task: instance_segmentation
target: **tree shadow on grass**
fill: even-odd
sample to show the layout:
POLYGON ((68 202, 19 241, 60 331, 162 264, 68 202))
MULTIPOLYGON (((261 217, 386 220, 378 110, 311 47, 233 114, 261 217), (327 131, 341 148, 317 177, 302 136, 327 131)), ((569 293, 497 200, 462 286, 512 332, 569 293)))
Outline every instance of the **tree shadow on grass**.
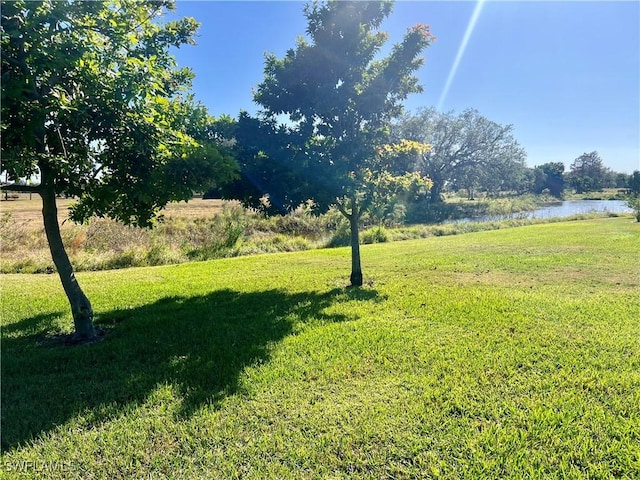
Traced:
POLYGON ((22 337, 26 335, 42 334, 53 329, 54 321, 63 316, 64 312, 50 312, 37 315, 23 320, 19 322, 10 324, 2 327, 2 338, 10 337, 16 334, 22 337))
POLYGON ((246 367, 268 361, 271 347, 290 333, 298 323, 317 324, 352 320, 341 314, 328 314, 323 311, 337 302, 380 299, 374 290, 360 289, 290 294, 276 289, 249 293, 228 290, 217 291, 204 296, 163 298, 154 303, 137 308, 111 311, 100 315, 96 323, 108 332, 103 341, 92 345, 69 347, 42 335, 42 326, 53 324, 56 314, 39 315, 8 326, 14 334, 23 329, 23 336, 4 338, 2 344, 2 447, 4 451, 15 448, 79 415, 96 424, 119 413, 125 406, 142 404, 159 385, 169 384, 178 389, 182 397, 181 415, 188 416, 204 405, 216 404, 238 390, 239 378, 246 367))

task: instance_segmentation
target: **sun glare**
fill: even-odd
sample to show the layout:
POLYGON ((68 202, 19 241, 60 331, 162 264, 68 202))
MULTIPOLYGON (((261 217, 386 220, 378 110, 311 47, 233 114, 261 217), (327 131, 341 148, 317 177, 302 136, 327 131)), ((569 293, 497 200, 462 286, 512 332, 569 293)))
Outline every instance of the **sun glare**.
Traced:
POLYGON ((458 50, 455 60, 450 71, 444 88, 441 94, 438 102, 437 109, 441 110, 449 91, 451 85, 455 77, 461 60, 463 56, 480 14, 485 1, 486 0, 478 0, 468 24, 463 38, 458 50))

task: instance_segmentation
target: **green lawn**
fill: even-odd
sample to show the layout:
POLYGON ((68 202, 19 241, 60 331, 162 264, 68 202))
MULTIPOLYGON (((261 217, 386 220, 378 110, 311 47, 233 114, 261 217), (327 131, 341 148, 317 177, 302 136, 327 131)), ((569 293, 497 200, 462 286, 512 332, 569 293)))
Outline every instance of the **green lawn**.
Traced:
POLYGON ((72 323, 58 278, 53 275, 2 275, 2 465, 5 478, 460 478, 640 478, 640 224, 624 217, 547 224, 362 247, 366 287, 346 290, 349 267, 348 248, 256 256, 170 266, 78 274, 79 280, 94 303, 98 324, 108 332, 102 343, 66 348, 55 335, 70 330, 72 323))

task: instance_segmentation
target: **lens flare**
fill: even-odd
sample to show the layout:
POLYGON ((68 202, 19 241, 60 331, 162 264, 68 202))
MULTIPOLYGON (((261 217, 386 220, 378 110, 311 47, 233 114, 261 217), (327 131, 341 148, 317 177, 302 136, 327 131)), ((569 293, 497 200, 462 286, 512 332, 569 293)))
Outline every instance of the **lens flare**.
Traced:
POLYGON ((486 0, 478 0, 468 24, 463 38, 459 48, 454 62, 450 71, 444 88, 438 102, 437 109, 441 110, 448 94, 449 90, 467 46, 481 12, 483 6, 486 0))

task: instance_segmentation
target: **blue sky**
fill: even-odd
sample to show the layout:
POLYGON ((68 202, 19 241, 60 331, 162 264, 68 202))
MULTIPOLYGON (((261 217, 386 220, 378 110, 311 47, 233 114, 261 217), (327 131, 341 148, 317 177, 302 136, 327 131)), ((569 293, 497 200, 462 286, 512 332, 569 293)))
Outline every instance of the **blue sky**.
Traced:
MULTIPOLYGON (((390 35, 389 45, 400 41, 407 27, 420 23, 428 24, 437 39, 425 52, 425 64, 418 73, 425 92, 410 97, 405 104, 410 111, 423 106, 438 106, 443 110, 460 112, 467 108, 476 108, 487 118, 503 124, 513 124, 515 136, 527 152, 529 166, 560 160, 568 167, 582 153, 597 150, 607 166, 618 172, 640 171, 640 2, 577 2, 517 1, 455 2, 399 1, 381 29, 390 35), (475 11, 476 22, 469 29, 475 11), (466 35, 466 48, 460 49, 466 35), (457 68, 451 72, 457 57, 457 68)), ((302 12, 303 2, 178 1, 175 16, 192 16, 202 24, 194 47, 183 47, 175 52, 179 65, 190 67, 196 75, 193 85, 195 96, 215 115, 228 114, 235 118, 241 109, 254 113, 258 107, 252 102, 252 90, 263 80, 264 52, 282 56, 305 31, 306 21, 302 12)))

